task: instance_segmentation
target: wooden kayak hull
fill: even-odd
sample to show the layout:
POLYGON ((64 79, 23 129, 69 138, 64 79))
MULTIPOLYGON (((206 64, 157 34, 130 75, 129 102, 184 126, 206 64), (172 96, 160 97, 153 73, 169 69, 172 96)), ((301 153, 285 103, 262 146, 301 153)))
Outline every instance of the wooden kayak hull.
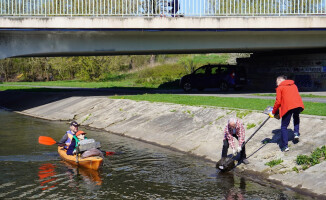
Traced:
POLYGON ((63 147, 58 147, 58 152, 61 158, 66 161, 74 165, 79 166, 90 169, 97 170, 98 170, 100 166, 101 166, 103 162, 103 158, 102 158, 98 156, 90 157, 82 159, 79 155, 78 158, 78 164, 76 161, 76 156, 74 155, 68 155, 66 154, 66 150, 63 149, 63 147))

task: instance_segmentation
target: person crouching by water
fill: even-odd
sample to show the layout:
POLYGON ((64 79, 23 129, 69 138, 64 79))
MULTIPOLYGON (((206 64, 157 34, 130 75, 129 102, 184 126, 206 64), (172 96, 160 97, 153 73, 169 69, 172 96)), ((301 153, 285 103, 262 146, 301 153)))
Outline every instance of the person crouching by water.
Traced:
POLYGON ((66 133, 58 143, 59 146, 63 146, 66 149, 68 149, 69 146, 72 141, 73 137, 78 131, 79 124, 75 121, 72 121, 70 124, 70 131, 69 129, 66 133))
POLYGON ((246 158, 245 145, 242 149, 242 145, 245 141, 245 130, 243 124, 239 119, 235 118, 230 118, 224 130, 223 148, 222 151, 222 159, 225 159, 227 156, 227 154, 229 146, 231 146, 234 157, 239 151, 240 155, 240 162, 244 163, 245 164, 249 164, 249 162, 246 158), (238 141, 239 145, 236 150, 234 142, 235 137, 238 141))

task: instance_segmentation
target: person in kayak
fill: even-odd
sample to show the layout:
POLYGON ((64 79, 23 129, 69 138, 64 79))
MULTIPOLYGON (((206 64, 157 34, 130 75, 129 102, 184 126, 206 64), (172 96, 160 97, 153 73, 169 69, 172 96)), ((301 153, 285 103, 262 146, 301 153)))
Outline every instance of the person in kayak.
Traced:
POLYGON ((300 133, 299 132, 300 119, 299 115, 304 109, 304 105, 301 97, 299 93, 298 89, 293 80, 287 80, 287 77, 283 75, 277 77, 276 82, 277 87, 276 90, 276 98, 275 103, 273 109, 268 115, 273 118, 278 109, 281 120, 281 135, 282 141, 281 146, 282 144, 281 151, 285 152, 289 151, 288 142, 288 132, 287 128, 293 115, 294 133, 294 139, 299 140, 300 133))
MULTIPOLYGON (((79 143, 83 140, 87 140, 86 136, 84 135, 87 134, 83 131, 78 131, 73 137, 72 141, 67 150, 66 154, 69 155, 76 155, 77 151, 76 150, 79 143)), ((106 152, 96 148, 92 148, 82 152, 77 152, 80 153, 81 153, 81 158, 85 158, 93 156, 99 156, 103 158, 106 152)))
POLYGON ((76 154, 76 148, 78 144, 81 140, 88 139, 85 136, 86 133, 83 131, 78 131, 73 137, 71 142, 67 150, 67 155, 72 155, 76 154))
POLYGON ((240 162, 244 163, 245 164, 249 164, 249 162, 246 158, 245 146, 244 145, 242 149, 242 145, 245 141, 245 130, 243 124, 239 119, 235 118, 230 118, 224 130, 223 148, 222 151, 222 160, 223 158, 227 158, 227 154, 229 146, 231 146, 233 152, 233 156, 240 152, 240 162), (234 142, 234 138, 236 138, 239 142, 237 149, 236 148, 234 142))
POLYGON ((75 121, 72 121, 70 124, 70 131, 69 129, 66 133, 58 143, 59 146, 63 146, 66 149, 68 149, 69 146, 72 141, 73 137, 78 131, 79 124, 75 121))

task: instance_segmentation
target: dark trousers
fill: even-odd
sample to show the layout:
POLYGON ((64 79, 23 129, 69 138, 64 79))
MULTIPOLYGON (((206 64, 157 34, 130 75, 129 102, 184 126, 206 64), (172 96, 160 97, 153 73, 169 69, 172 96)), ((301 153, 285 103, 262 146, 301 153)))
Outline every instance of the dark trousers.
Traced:
POLYGON ((292 109, 287 112, 282 118, 281 125, 282 145, 282 149, 283 148, 288 146, 288 133, 287 128, 290 122, 292 115, 293 117, 294 129, 294 133, 298 133, 299 135, 299 128, 300 120, 299 115, 301 111, 302 113, 302 108, 300 107, 298 108, 292 109))
MULTIPOLYGON (((222 157, 227 157, 228 147, 229 149, 229 143, 227 137, 224 141, 223 139, 223 146, 222 153, 222 157)), ((243 159, 247 158, 246 157, 245 146, 243 146, 242 151, 240 153, 240 160, 243 159)), ((237 136, 233 136, 237 139, 238 141, 238 137, 237 136)))

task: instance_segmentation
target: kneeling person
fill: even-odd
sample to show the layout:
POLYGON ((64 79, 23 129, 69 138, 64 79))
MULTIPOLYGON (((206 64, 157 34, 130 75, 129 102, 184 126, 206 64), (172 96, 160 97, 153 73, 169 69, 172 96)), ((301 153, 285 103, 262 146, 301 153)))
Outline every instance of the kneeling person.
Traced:
POLYGON ((240 162, 244 163, 245 164, 249 164, 249 162, 246 158, 245 145, 242 149, 242 145, 245 141, 245 130, 242 122, 238 119, 234 118, 230 118, 224 130, 223 148, 222 151, 222 158, 226 158, 229 146, 231 146, 233 153, 233 155, 236 155, 238 151, 240 154, 240 162), (235 137, 238 141, 239 145, 237 149, 235 148, 234 139, 235 137))

